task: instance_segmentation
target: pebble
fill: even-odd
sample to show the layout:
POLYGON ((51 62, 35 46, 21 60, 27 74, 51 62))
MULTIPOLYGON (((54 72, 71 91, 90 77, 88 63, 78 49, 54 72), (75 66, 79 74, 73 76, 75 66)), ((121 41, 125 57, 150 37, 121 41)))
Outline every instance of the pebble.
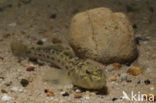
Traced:
POLYGON ((112 81, 116 81, 117 79, 117 78, 113 76, 109 79, 112 81))
POLYGON ((26 68, 26 71, 34 71, 35 67, 34 66, 30 66, 26 68))
POLYGON ((126 66, 131 66, 131 63, 129 62, 130 63, 126 63, 126 66))
POLYGON ((19 92, 22 93, 25 91, 23 89, 19 89, 19 92))
POLYGON ((62 95, 65 94, 65 91, 63 91, 59 93, 62 95))
POLYGON ((133 81, 131 80, 127 80, 128 81, 125 81, 129 83, 133 81))
POLYGON ((49 89, 45 89, 44 92, 45 92, 47 96, 55 96, 55 94, 51 91, 49 89))
POLYGON ((150 73, 151 71, 150 67, 149 69, 148 67, 146 70, 146 73, 150 73))
POLYGON ((152 92, 155 88, 154 87, 150 87, 150 89, 152 92))
POLYGON ((20 82, 23 87, 26 87, 29 83, 29 81, 25 79, 22 79, 20 82))
POLYGON ((47 41, 47 40, 48 39, 44 38, 40 40, 43 42, 43 43, 47 41))
POLYGON ((135 76, 136 76, 142 73, 142 69, 139 67, 131 67, 133 68, 129 68, 127 72, 132 75, 135 76))
POLYGON ((12 87, 11 89, 12 91, 17 92, 19 90, 18 87, 12 87))
POLYGON ((120 85, 116 82, 112 82, 113 85, 117 86, 120 85))
POLYGON ((114 101, 118 100, 118 98, 112 98, 112 101, 114 101))
POLYGON ((0 56, 0 61, 3 61, 4 59, 4 58, 0 56))
POLYGON ((63 96, 69 96, 69 93, 68 92, 64 92, 62 95, 63 96))
POLYGON ((82 93, 76 93, 74 96, 74 98, 82 98, 82 93))
POLYGON ((90 99, 90 98, 87 94, 84 98, 87 100, 90 99))
POLYGON ((75 92, 78 93, 80 93, 82 91, 78 89, 77 88, 75 92))
POLYGON ((119 70, 121 68, 121 64, 117 63, 113 63, 112 65, 115 70, 119 70))
POLYGON ((3 93, 7 93, 7 91, 3 89, 1 89, 2 94, 3 93))
POLYGON ((124 73, 120 75, 120 80, 123 81, 127 81, 127 75, 128 74, 124 73))
POLYGON ((13 99, 12 97, 7 95, 8 94, 4 94, 1 99, 1 100, 7 102, 5 101, 9 101, 13 99))
POLYGON ((45 89, 44 92, 47 93, 48 91, 48 89, 45 89))
POLYGON ((143 82, 147 85, 149 85, 151 83, 149 79, 148 79, 143 82))
POLYGON ((24 59, 25 58, 18 57, 17 60, 18 63, 21 63, 24 59))
POLYGON ((4 77, 0 77, 1 81, 2 80, 6 79, 4 77))
POLYGON ((43 45, 44 43, 44 41, 42 40, 38 40, 37 43, 39 45, 43 45))
POLYGON ((9 82, 4 84, 7 86, 10 86, 12 83, 12 81, 9 82))
POLYGON ((140 79, 137 83, 138 84, 142 83, 141 82, 140 79))
POLYGON ((108 65, 107 68, 107 70, 110 72, 114 70, 112 69, 114 69, 112 65, 108 65))

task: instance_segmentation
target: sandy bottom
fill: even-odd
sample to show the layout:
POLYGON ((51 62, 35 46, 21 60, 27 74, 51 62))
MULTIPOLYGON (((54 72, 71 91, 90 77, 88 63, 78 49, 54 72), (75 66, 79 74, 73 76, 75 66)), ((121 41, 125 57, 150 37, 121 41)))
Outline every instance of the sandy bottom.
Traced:
POLYGON ((136 96, 137 101, 141 94, 156 94, 156 27, 156 0, 132 0, 111 0, 1 0, 0 3, 0 103, 109 103, 113 102, 118 103, 125 102, 129 103, 129 100, 122 100, 123 90, 131 98, 132 90, 136 96), (26 43, 33 45, 37 45, 37 41, 41 39, 45 40, 44 45, 53 43, 51 41, 56 41, 54 38, 63 42, 66 42, 66 38, 68 37, 70 21, 74 14, 89 9, 101 6, 110 8, 114 11, 119 11, 125 13, 129 18, 135 30, 135 35, 140 38, 138 48, 139 56, 135 62, 129 66, 124 65, 118 70, 111 70, 111 66, 108 66, 107 74, 108 76, 107 81, 108 93, 106 94, 102 93, 97 95, 97 91, 82 90, 79 88, 70 86, 66 87, 58 88, 44 81, 43 79, 47 70, 55 71, 56 69, 48 65, 43 65, 35 64, 27 59, 23 59, 15 57, 11 52, 10 47, 10 42, 13 40, 21 40, 26 43), (127 69, 132 66, 136 66, 140 67, 144 72, 137 76, 133 76, 127 73, 127 69), (35 67, 34 71, 29 71, 25 70, 30 66, 34 66, 35 67), (126 75, 127 79, 122 81, 120 78, 122 74, 126 75), (109 79, 113 76, 116 77, 117 81, 112 81, 109 79), (23 86, 21 83, 22 80, 23 86))

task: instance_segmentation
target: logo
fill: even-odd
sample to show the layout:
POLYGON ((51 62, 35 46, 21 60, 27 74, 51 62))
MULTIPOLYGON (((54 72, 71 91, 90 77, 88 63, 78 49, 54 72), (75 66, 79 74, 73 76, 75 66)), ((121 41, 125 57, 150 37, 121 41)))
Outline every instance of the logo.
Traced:
POLYGON ((136 94, 135 95, 133 91, 131 91, 131 95, 129 97, 128 95, 124 90, 123 93, 122 99, 125 99, 131 101, 147 101, 154 102, 154 94, 142 94, 139 92, 136 94))

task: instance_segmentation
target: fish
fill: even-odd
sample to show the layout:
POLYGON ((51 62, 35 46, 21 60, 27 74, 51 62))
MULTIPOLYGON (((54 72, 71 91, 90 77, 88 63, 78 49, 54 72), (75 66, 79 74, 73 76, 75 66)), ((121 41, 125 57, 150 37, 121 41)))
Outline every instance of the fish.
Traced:
POLYGON ((23 43, 17 41, 13 41, 10 46, 11 46, 12 53, 17 56, 21 56, 25 57, 38 59, 55 65, 60 68, 61 68, 62 71, 66 72, 71 81, 73 85, 83 88, 88 89, 101 89, 105 87, 106 85, 106 74, 105 70, 104 65, 91 59, 83 59, 76 56, 73 50, 69 45, 59 44, 53 44, 44 46, 44 45, 39 46, 35 46, 27 45, 23 43))

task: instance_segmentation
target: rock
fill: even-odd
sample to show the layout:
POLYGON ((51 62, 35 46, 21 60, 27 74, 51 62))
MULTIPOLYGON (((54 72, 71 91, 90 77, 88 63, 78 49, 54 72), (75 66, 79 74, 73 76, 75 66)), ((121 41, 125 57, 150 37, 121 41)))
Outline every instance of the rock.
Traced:
POLYGON ((138 74, 142 73, 142 69, 138 67, 131 67, 133 68, 129 68, 127 72, 135 76, 140 75, 138 74))
POLYGON ((5 102, 8 101, 12 100, 13 98, 9 96, 6 94, 4 94, 1 98, 1 100, 5 102))
POLYGON ((137 83, 138 84, 142 83, 141 82, 140 79, 137 83))
POLYGON ((30 66, 26 68, 26 71, 34 71, 35 67, 34 66, 30 66))
POLYGON ((77 93, 81 93, 81 90, 80 89, 76 89, 75 92, 77 93))
POLYGON ((124 73, 122 75, 121 73, 120 80, 123 81, 127 81, 127 75, 128 74, 124 73))
POLYGON ((155 88, 154 87, 150 87, 150 89, 152 92, 155 88))
POLYGON ((82 93, 76 93, 74 96, 74 98, 82 98, 82 93))
POLYGON ((0 77, 0 80, 4 80, 5 78, 4 77, 0 77))
POLYGON ((117 63, 113 63, 112 66, 113 66, 115 70, 119 70, 121 68, 121 64, 117 63))
POLYGON ((38 40, 37 43, 39 45, 43 45, 45 43, 41 40, 38 40))
POLYGON ((0 56, 0 61, 3 61, 4 59, 4 58, 0 56))
POLYGON ((63 94, 62 92, 62 96, 69 96, 69 93, 68 92, 64 92, 63 94))
POLYGON ((148 79, 143 82, 147 85, 149 85, 151 83, 149 79, 148 79))
POLYGON ((114 101, 118 100, 118 98, 112 98, 112 101, 114 101))
POLYGON ((17 60, 18 63, 21 63, 24 59, 25 58, 18 57, 17 60))
POLYGON ((87 100, 90 99, 90 98, 87 94, 84 98, 87 100))
POLYGON ((19 90, 18 87, 12 87, 11 89, 12 91, 17 92, 19 90))
POLYGON ((134 32, 132 27, 129 23, 129 22, 127 18, 123 13, 118 13, 120 12, 113 13, 110 9, 101 7, 102 8, 97 8, 93 9, 83 12, 79 13, 73 17, 72 22, 70 28, 69 39, 69 43, 75 51, 77 55, 81 57, 82 58, 90 58, 98 61, 102 63, 116 63, 114 62, 123 63, 132 62, 137 56, 137 50, 134 38, 134 32))
POLYGON ((127 80, 128 81, 125 81, 129 83, 133 81, 131 80, 127 80))
POLYGON ((12 81, 8 82, 4 84, 8 87, 9 86, 11 86, 12 82, 12 81))
POLYGON ((44 92, 45 92, 47 96, 55 96, 55 94, 51 91, 49 89, 45 89, 44 92))
POLYGON ((111 65, 107 65, 106 69, 107 67, 107 71, 112 72, 114 69, 115 68, 111 65))
POLYGON ((22 79, 20 82, 23 87, 26 87, 29 83, 29 81, 25 79, 22 79))
POLYGON ((7 93, 7 91, 3 89, 1 89, 1 93, 7 93))
POLYGON ((109 79, 112 81, 116 81, 117 79, 117 78, 113 76, 109 79))

